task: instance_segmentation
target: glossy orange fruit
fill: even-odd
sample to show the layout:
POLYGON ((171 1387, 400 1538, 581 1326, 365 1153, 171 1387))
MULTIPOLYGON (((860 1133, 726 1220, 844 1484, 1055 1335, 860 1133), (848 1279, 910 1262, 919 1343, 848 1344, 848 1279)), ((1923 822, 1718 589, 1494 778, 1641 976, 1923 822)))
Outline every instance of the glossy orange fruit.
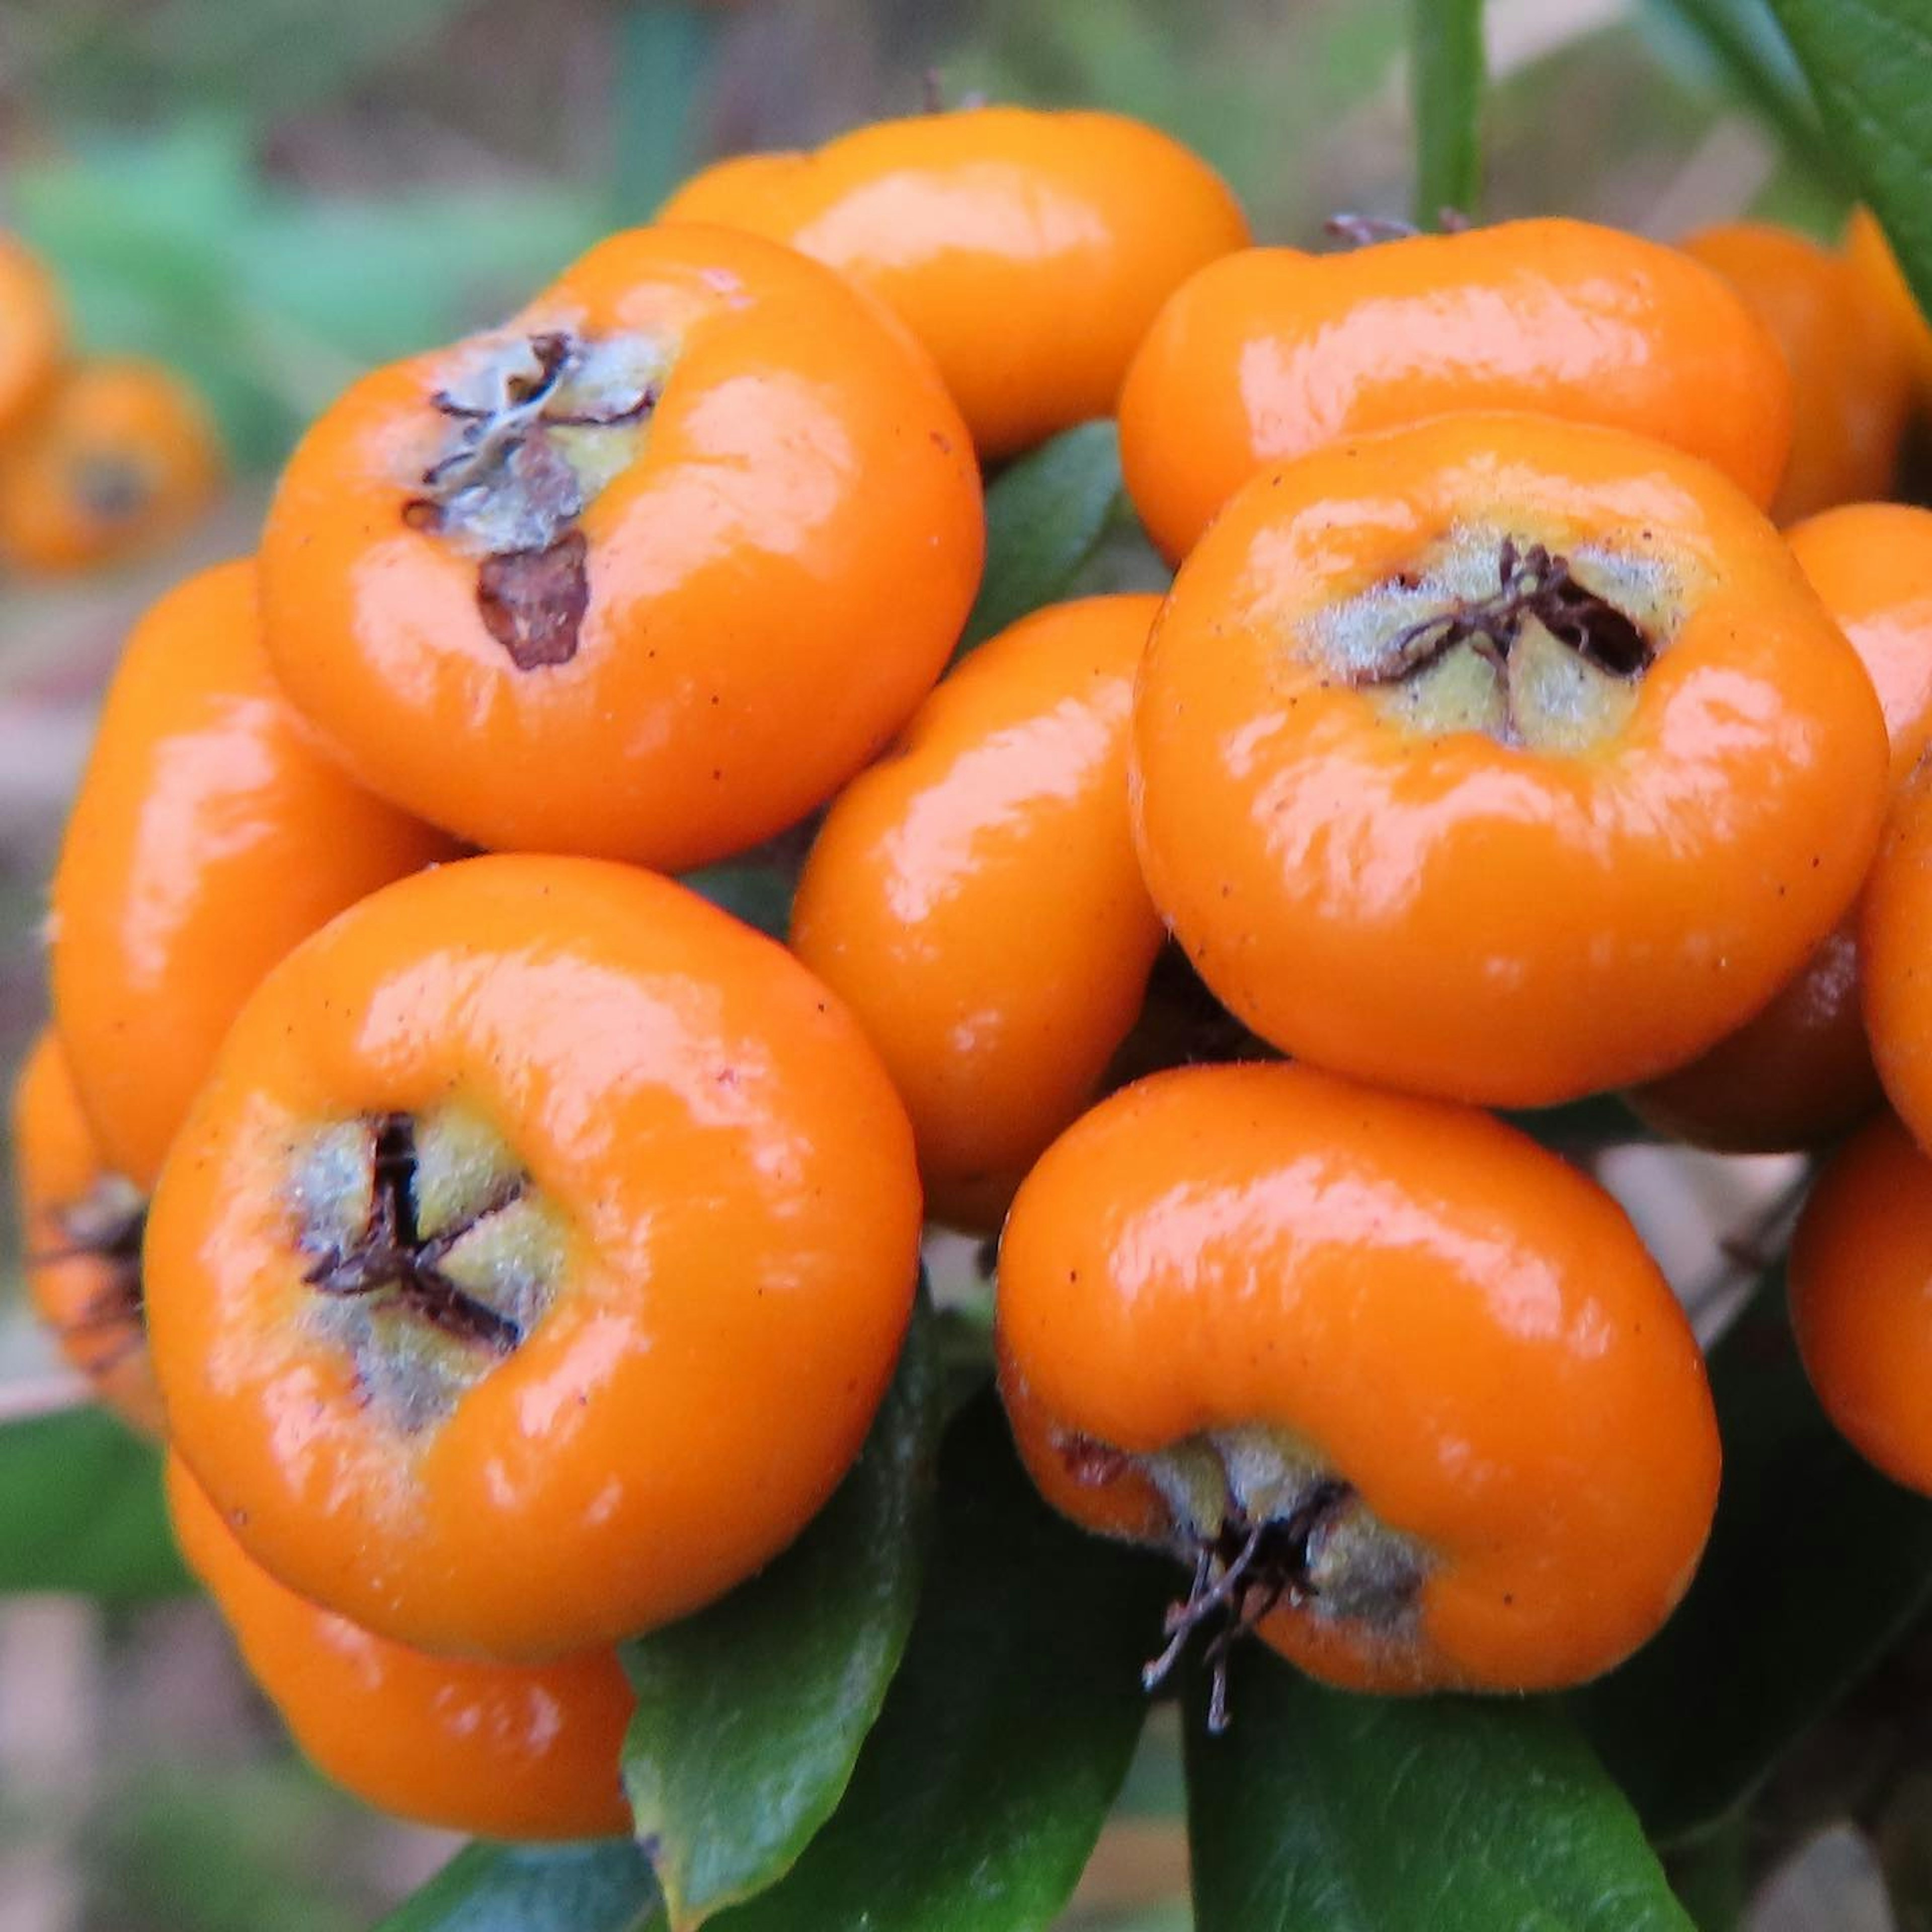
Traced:
POLYGON ((687 1612, 726 1591, 788 1544, 831 1492, 858 1450, 890 1375, 913 1300, 921 1210, 910 1132, 884 1069, 844 1006, 784 950, 674 884, 608 861, 508 855, 470 860, 404 879, 342 914, 271 972, 238 1017, 162 1174, 147 1236, 150 1330, 176 1446, 254 1558, 292 1588, 379 1634, 429 1650, 530 1661, 604 1644, 687 1612))
POLYGON ((56 1012, 82 1100, 110 1162, 143 1189, 152 1186, 170 1141, 235 1012, 269 966, 334 914, 391 880, 457 852, 454 842, 363 790, 330 758, 276 688, 262 645, 254 564, 239 560, 196 574, 160 598, 134 628, 110 688, 67 831, 52 888, 51 968, 56 1012))
POLYGON ((169 1508, 183 1554, 230 1626, 250 1672, 280 1712, 304 1754, 322 1772, 367 1802, 392 1814, 446 1828, 517 1840, 619 1836, 632 1828, 619 1772, 620 1752, 634 1700, 617 1654, 608 1648, 534 1666, 436 1657, 380 1637, 288 1590, 250 1559, 178 1457, 170 1456, 166 1474, 169 1508))
POLYGON ((1828 1417, 1861 1454, 1900 1484, 1932 1495, 1932 1433, 1923 1394, 1932 1370, 1932 1163, 1895 1119, 1886 1114, 1870 1123, 1833 1158, 1814 1186, 1795 1234, 1789 1270, 1793 1329, 1807 1372, 1828 1417))
POLYGON ((65 350, 66 326, 63 307, 53 278, 32 252, 16 236, 0 231, 0 435, 10 435, 32 411, 54 377, 65 350))
POLYGON ((1704 230, 1684 239, 1682 248, 1723 277, 1775 338, 1790 369, 1794 405, 1790 458, 1770 509, 1774 520, 1784 524, 1830 507, 1890 494, 1908 407, 1909 370, 1892 320, 1869 300, 1858 275, 1844 256, 1792 231, 1768 224, 1738 223, 1704 230))
POLYGON ((1385 242, 1338 256, 1260 248, 1226 256, 1196 273, 1165 305, 1134 359, 1120 399, 1122 460, 1129 492, 1154 542, 1172 559, 1184 556, 1221 507, 1250 477, 1335 442, 1459 410, 1522 410, 1654 437, 1715 464, 1761 505, 1770 502, 1784 470, 1792 433, 1791 382, 1777 342, 1718 274, 1673 249, 1587 224, 1549 218, 1385 242))
POLYGON ((22 572, 62 573, 104 567, 143 553, 176 536, 209 507, 220 489, 226 467, 218 433, 203 401, 182 376, 158 364, 134 358, 101 358, 77 362, 46 390, 28 418, 0 448, 0 562, 22 572))
POLYGON ((799 956, 848 1001, 880 1052, 911 1115, 931 1212, 964 1226, 996 1229, 1015 1186, 1039 1152, 1091 1099, 1110 1059, 1134 1023, 1164 929, 1142 884, 1130 832, 1125 765, 1133 679, 1159 598, 1118 595, 1052 606, 1022 620, 969 656, 916 713, 892 754, 854 782, 833 806, 806 866, 794 909, 790 940, 799 956))
POLYGON ((1847 225, 1843 242, 1844 254, 1869 305, 1886 319, 1894 339, 1907 359, 1922 411, 1932 404, 1932 329, 1903 273, 1882 227, 1868 209, 1856 208, 1847 225))
POLYGON ((146 1203, 141 1192, 106 1166, 80 1106, 62 1046, 50 1027, 40 1034, 14 1088, 11 1124, 26 1283, 34 1306, 68 1362, 88 1378, 99 1399, 140 1432, 158 1438, 165 1430, 160 1400, 149 1362, 142 1312, 140 1250, 146 1203))
POLYGON ((977 587, 984 526, 970 440, 930 364, 887 315, 829 271, 760 238, 710 228, 635 230, 599 244, 504 328, 378 370, 358 382, 310 430, 280 482, 260 552, 268 648, 284 686, 368 785, 482 845, 589 852, 679 869, 722 857, 784 829, 823 801, 887 740, 938 679, 977 587))
POLYGON ((1584 1680, 1610 1667, 1656 1631, 1688 1586, 1708 1531, 1717 1494, 1720 1448, 1700 1354, 1678 1304, 1618 1207, 1596 1185, 1515 1131, 1477 1112, 1377 1092, 1300 1066, 1191 1067, 1154 1076, 1106 1100, 1051 1148, 1018 1192, 1000 1244, 997 1335, 1001 1385, 1022 1453, 1046 1497, 1077 1522, 1174 1552, 1196 1574, 1169 1634, 1207 1636, 1210 1664, 1246 1629, 1326 1682, 1373 1691, 1538 1690, 1584 1680))
POLYGON ((983 106, 881 122, 844 134, 816 152, 740 156, 705 170, 673 194, 658 218, 725 223, 778 239, 838 269, 887 302, 932 353, 986 458, 1006 458, 1082 420, 1112 415, 1128 362, 1164 299, 1194 271, 1250 239, 1241 209, 1220 176, 1188 149, 1150 126, 1118 114, 983 106))
POLYGON ((1543 1106, 1660 1072, 1708 1046, 1766 1003, 1846 910, 1874 849, 1886 800, 1886 734, 1870 680, 1773 528, 1718 472, 1666 446, 1556 418, 1469 414, 1334 446, 1254 482, 1233 500, 1183 568, 1143 660, 1134 710, 1138 836, 1149 889, 1207 984, 1240 1018, 1288 1054, 1386 1084, 1490 1104, 1543 1106))
POLYGON ((1862 963, 1863 1010, 1872 1056, 1887 1098, 1922 1147, 1932 1145, 1932 765, 1922 764, 1904 785, 1894 802, 1882 848, 1862 896, 1858 928, 1862 963))
MULTIPOLYGON (((1822 1144, 1841 1134, 1878 1104, 1881 1090, 1865 1040, 1856 911, 1828 938, 1805 966, 1748 1022, 1695 1060, 1628 1096, 1642 1115, 1682 1139, 1727 1151, 1772 1151, 1822 1144)), ((1932 740, 1932 512, 1905 505, 1873 503, 1842 506, 1802 522, 1786 532, 1792 553, 1869 673, 1882 705, 1891 745, 1891 788, 1900 793, 1932 740)))

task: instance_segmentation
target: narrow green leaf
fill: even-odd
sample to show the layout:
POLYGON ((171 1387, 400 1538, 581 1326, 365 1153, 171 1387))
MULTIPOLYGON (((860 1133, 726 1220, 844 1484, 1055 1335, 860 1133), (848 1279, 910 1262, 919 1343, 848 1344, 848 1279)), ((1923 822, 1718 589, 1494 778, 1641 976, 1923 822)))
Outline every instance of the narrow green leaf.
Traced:
POLYGON ((1703 68, 1739 100, 1756 112, 1811 168, 1831 181, 1842 178, 1844 163, 1825 134, 1815 101, 1786 38, 1763 0, 1650 0, 1646 14, 1665 32, 1664 38, 1694 48, 1703 68))
POLYGON ((193 1586, 173 1546, 160 1487, 160 1457, 105 1412, 89 1406, 16 1421, 0 1428, 0 1592, 71 1592, 116 1604, 190 1592, 193 1586))
POLYGON ((640 1838, 652 1858, 673 1924, 694 1927, 723 1906, 764 1891, 784 1874, 838 1804, 902 1654, 915 1610, 938 1431, 939 1372, 922 1296, 897 1372, 858 1465, 798 1543, 756 1578, 706 1612, 623 1647, 623 1658, 638 1702, 624 1748, 623 1771, 640 1838))
POLYGON ((1410 84, 1417 146, 1415 220, 1425 230, 1439 226, 1445 210, 1474 219, 1478 214, 1482 191, 1481 114, 1485 74, 1482 0, 1410 0, 1410 84))
POLYGON ((988 557, 979 595, 965 627, 962 649, 970 649, 1034 610, 1066 596, 1080 571, 1099 548, 1123 499, 1117 429, 1112 421, 1096 421, 1069 430, 1014 462, 988 487, 986 498, 988 557))
POLYGON ((718 1932, 1036 1932, 1052 1922, 1078 1880, 1131 1758, 1144 1713, 1138 1668, 1159 1640, 1161 1607, 1172 1588, 1168 1564, 1074 1530, 1040 1502, 1016 1460, 998 1403, 989 1394, 968 1406, 949 1430, 941 1454, 940 1497, 932 1565, 910 1647, 840 1808, 779 1886, 715 1922, 718 1932))
POLYGON ((1228 1734, 1210 1740, 1198 1708, 1188 1732, 1190 1826, 1198 1932, 1494 1932, 1501 1927, 1534 1928, 1537 1932, 1690 1932, 1630 1808, 1564 1714, 1546 1702, 1363 1697, 1324 1690, 1252 1644, 1237 1660, 1228 1734))
POLYGON ((1863 1463, 1831 1427, 1808 1388, 1785 1318, 1782 1280, 1774 1278, 1712 1354, 1710 1372, 1724 1438, 1725 1468, 1713 1534, 1693 1588, 1662 1634, 1625 1665, 1582 1695, 1580 1712, 1600 1750, 1658 1840, 1678 1840, 1717 1821, 1745 1800, 1807 1727, 1826 1713, 1932 1600, 1932 1504, 1893 1485, 1863 1463))
POLYGON ((645 1932, 656 1922, 656 1892, 647 1862, 628 1840, 594 1844, 538 1847, 474 1843, 461 1851, 430 1880, 381 1922, 376 1932, 645 1932))
POLYGON ((1922 307, 1932 304, 1932 5, 1926 0, 1771 0, 1818 101, 1832 145, 1844 154, 1863 195, 1882 224, 1922 307))
POLYGON ((718 8, 694 0, 627 0, 616 20, 611 118, 614 148, 612 199, 614 222, 620 226, 645 223, 695 163, 700 105, 710 95, 707 76, 719 27, 718 8))

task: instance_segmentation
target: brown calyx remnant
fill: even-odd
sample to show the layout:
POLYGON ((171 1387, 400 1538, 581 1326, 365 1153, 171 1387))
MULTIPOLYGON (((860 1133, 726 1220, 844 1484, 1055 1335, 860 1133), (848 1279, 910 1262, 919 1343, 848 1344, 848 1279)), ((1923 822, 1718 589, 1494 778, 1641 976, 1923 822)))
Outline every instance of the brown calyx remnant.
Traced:
POLYGON ((1652 558, 1597 550, 1561 555, 1542 542, 1520 543, 1511 535, 1456 532, 1429 562, 1327 608, 1303 626, 1303 637, 1336 678, 1371 698, 1391 722, 1425 735, 1478 730, 1503 744, 1558 754, 1586 751, 1614 736, 1634 711, 1639 689, 1675 619, 1677 604, 1666 572, 1652 558))
POLYGON ((362 1398, 407 1433, 447 1418, 466 1391, 504 1364, 529 1337, 560 1290, 572 1249, 566 1224, 490 1120, 470 1106, 453 1100, 414 1113, 397 1112, 334 1122, 318 1128, 290 1146, 288 1196, 308 1300, 304 1319, 344 1349, 362 1398))
POLYGON ((1649 640, 1628 616, 1576 580, 1565 557, 1554 556, 1540 543, 1520 552, 1514 538, 1504 538, 1499 551, 1498 589, 1485 598, 1459 600, 1447 609, 1406 627, 1393 641, 1384 659, 1357 674, 1358 683, 1390 683, 1410 676, 1464 643, 1500 673, 1506 670, 1510 652, 1532 619, 1588 662, 1616 676, 1634 679, 1647 669, 1654 654, 1649 640))
POLYGON ((86 1364, 90 1373, 103 1373, 145 1345, 144 1302, 140 1262, 148 1203, 137 1190, 120 1176, 104 1176, 87 1193, 55 1209, 52 1216, 61 1240, 58 1246, 31 1252, 26 1258, 30 1268, 80 1259, 96 1264, 101 1270, 101 1282, 80 1311, 64 1324, 63 1334, 71 1339, 98 1338, 103 1349, 86 1364))
POLYGON ((588 545, 578 521, 597 492, 629 459, 660 395, 665 362, 654 344, 626 338, 594 341, 560 330, 484 343, 460 378, 434 392, 432 406, 453 426, 442 452, 420 476, 420 490, 404 503, 404 520, 411 528, 442 535, 477 556, 476 602, 484 627, 522 672, 566 664, 576 654, 589 599, 588 545))
POLYGON ((1212 1536, 1198 1538, 1190 1591, 1185 1600, 1169 1605, 1162 1625, 1169 1643, 1142 1671, 1143 1688, 1150 1691, 1164 1682, 1198 1630, 1210 1630, 1202 1655, 1211 1676, 1207 1730, 1218 1736, 1228 1723, 1227 1666, 1234 1644, 1276 1607, 1301 1608, 1321 1594, 1311 1567, 1311 1544, 1328 1520, 1353 1500, 1353 1490, 1336 1478, 1316 1482, 1286 1519, 1250 1521, 1237 1508, 1232 1508, 1212 1536))
POLYGON ((1168 1546, 1190 1568, 1188 1594, 1168 1606, 1163 1623, 1166 1647, 1144 1667, 1142 1684, 1150 1692, 1166 1682, 1198 1634, 1206 1634, 1202 1660, 1210 1672, 1208 1730, 1218 1736, 1228 1724, 1227 1666, 1235 1644, 1274 1612, 1289 1609, 1320 1621, 1351 1623, 1376 1642, 1400 1642, 1411 1630, 1428 1562, 1420 1544, 1378 1520, 1355 1489, 1309 1450, 1276 1430, 1256 1426, 1206 1432, 1149 1454, 1132 1454, 1072 1431, 1058 1436, 1054 1446, 1070 1474, 1083 1486, 1103 1486, 1134 1473, 1157 1490, 1168 1510, 1168 1546))
POLYGON ((458 1243, 480 1222, 510 1207, 522 1196, 526 1183, 522 1174, 510 1174, 461 1219, 429 1238, 420 1229, 417 1203, 415 1123, 406 1113, 383 1116, 373 1124, 370 1206, 362 1229, 350 1244, 326 1252, 303 1275, 304 1282, 328 1296, 352 1297, 385 1294, 447 1335, 504 1355, 522 1339, 518 1324, 466 1289, 443 1270, 442 1262, 458 1243))
POLYGON ((103 524, 118 524, 133 518, 146 506, 151 494, 151 482, 144 467, 118 455, 97 454, 85 456, 76 463, 72 471, 76 498, 90 517, 103 524))

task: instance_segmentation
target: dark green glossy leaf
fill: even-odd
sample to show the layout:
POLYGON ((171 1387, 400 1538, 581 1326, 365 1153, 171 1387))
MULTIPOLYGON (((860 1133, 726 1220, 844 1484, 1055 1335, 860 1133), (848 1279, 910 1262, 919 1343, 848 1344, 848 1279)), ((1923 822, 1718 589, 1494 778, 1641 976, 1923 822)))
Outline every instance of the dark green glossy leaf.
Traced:
POLYGON ((680 882, 740 920, 782 943, 788 931, 794 892, 794 880, 776 864, 747 860, 721 863, 684 874, 680 882))
POLYGON ((988 487, 986 499, 988 540, 986 564, 979 595, 965 627, 962 649, 970 649, 1029 612, 1067 595, 1084 566, 1100 548, 1122 501, 1118 433, 1112 421, 1089 422, 1065 432, 1012 464, 988 487))
POLYGON ((656 1894, 648 1864, 634 1844, 621 1840, 600 1844, 538 1847, 473 1843, 457 1855, 436 1876, 382 1922, 376 1932, 644 1932, 656 1923, 656 1894))
POLYGON ((652 1855, 674 1924, 694 1927, 723 1906, 761 1892, 784 1874, 837 1805, 903 1653, 916 1601, 938 1432, 939 1371, 922 1297, 896 1376, 859 1463, 828 1505, 793 1547, 758 1576, 705 1612, 622 1648, 638 1704, 625 1744, 624 1774, 640 1839, 652 1855))
POLYGON ((1483 0, 1410 0, 1411 95, 1417 142, 1416 220, 1424 228, 1436 227, 1445 210, 1473 218, 1478 214, 1482 186, 1480 124, 1485 68, 1483 38, 1483 0))
POLYGON ((1510 1124, 1550 1149, 1574 1157, 1608 1148, 1637 1143, 1660 1143, 1665 1137, 1636 1114, 1617 1094, 1605 1093, 1574 1102, 1538 1109, 1507 1111, 1502 1116, 1510 1124))
POLYGON ((1159 1640, 1160 1616, 1173 1581, 1168 1564, 1074 1530, 1041 1504, 1018 1464, 997 1401, 988 1394, 960 1414, 944 1441, 932 1564, 910 1647, 841 1807, 783 1882, 714 1922, 718 1932, 1022 1932, 1048 1925, 1077 1881, 1132 1756, 1144 1712, 1138 1668, 1159 1640))
POLYGON ((1493 1932, 1506 1926, 1551 1932, 1690 1932, 1630 1808, 1566 1716, 1547 1702, 1359 1697, 1319 1688, 1253 1644, 1236 1659, 1228 1734, 1208 1739, 1198 1710, 1188 1734, 1190 1826, 1198 1932, 1493 1932))
POLYGON ((1817 98, 1832 148, 1843 154, 1864 200, 1878 215, 1922 305, 1932 308, 1932 6, 1925 0, 1772 0, 1772 5, 1817 98))
POLYGON ((1892 1485, 1861 1461, 1827 1423, 1804 1378, 1784 1316, 1782 1282, 1774 1279, 1712 1354, 1711 1376, 1724 1442, 1725 1469, 1713 1534, 1692 1590, 1658 1638, 1580 1700, 1584 1722, 1655 1838, 1667 1842, 1712 1823, 1744 1801, 1806 1728, 1831 1708, 1932 1599, 1932 1504, 1892 1485))
POLYGON ((1831 180, 1843 176, 1844 162, 1826 135, 1813 95, 1785 36, 1763 0, 1651 0, 1647 13, 1658 23, 1669 40, 1693 49, 1705 74, 1760 114, 1808 165, 1831 180))
POLYGON ((101 1409, 83 1406, 0 1426, 0 1592, 72 1592, 118 1604, 184 1592, 194 1587, 173 1547, 160 1488, 160 1459, 156 1452, 101 1409))

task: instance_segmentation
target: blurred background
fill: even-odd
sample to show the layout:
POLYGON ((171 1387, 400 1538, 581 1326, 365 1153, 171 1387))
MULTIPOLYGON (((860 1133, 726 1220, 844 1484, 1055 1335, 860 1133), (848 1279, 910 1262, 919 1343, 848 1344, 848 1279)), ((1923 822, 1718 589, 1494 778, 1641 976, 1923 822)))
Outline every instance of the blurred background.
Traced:
MULTIPOLYGON (((496 319, 603 231, 644 220, 681 174, 721 152, 814 142, 864 119, 917 111, 930 73, 949 97, 1106 106, 1144 116, 1192 144, 1226 172, 1264 239, 1312 242, 1333 212, 1406 213, 1411 149, 1401 52, 1412 0, 770 0, 714 7, 616 0, 8 0, 0 11, 0 226, 19 231, 58 274, 85 348, 160 357, 199 386, 218 418, 232 470, 220 504, 165 550, 114 571, 61 580, 0 577, 0 1071, 9 1076, 44 1008, 38 930, 46 875, 101 686, 133 616, 190 568, 249 548, 278 465, 302 426, 360 368, 496 319)), ((62 1599, 11 1599, 0 1610, 0 1932, 345 1932, 367 1925, 448 1856, 454 1840, 381 1822, 305 1772, 235 1666, 214 1617, 192 1603, 110 1612, 62 1599)), ((1491 0, 1489 214, 1569 212, 1666 237, 1749 211, 1832 234, 1846 201, 1758 14, 1716 0, 1491 0)), ((1171 1714, 1162 1717, 1067 1924, 1168 1932, 1187 1924, 1171 1714)), ((1623 1178, 1668 1266, 1708 1294, 1726 1278, 1712 1232, 1779 1176, 1762 1165, 1712 1163, 1623 1178)), ((1756 1924, 1858 1932, 1889 1923, 1861 1871, 1862 1840, 1828 1832, 1763 1883, 1756 1924)), ((11 1239, 0 1293, 0 1404, 29 1402, 52 1360, 20 1312, 11 1239)))

